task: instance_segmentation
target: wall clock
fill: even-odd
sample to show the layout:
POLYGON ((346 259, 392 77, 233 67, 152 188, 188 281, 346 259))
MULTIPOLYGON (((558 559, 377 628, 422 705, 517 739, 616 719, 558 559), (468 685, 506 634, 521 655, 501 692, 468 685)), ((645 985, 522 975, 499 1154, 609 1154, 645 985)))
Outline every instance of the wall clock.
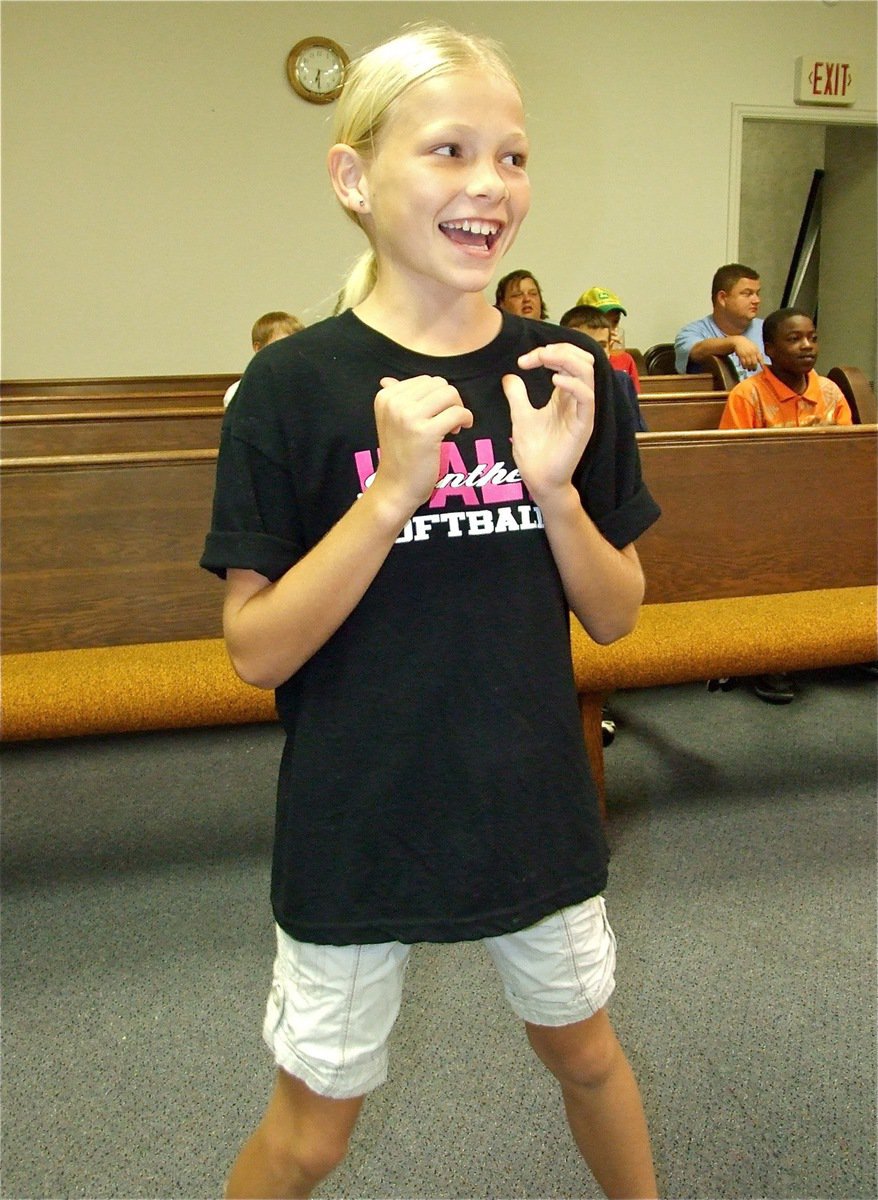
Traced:
POLYGON ((344 73, 349 61, 348 55, 339 44, 328 38, 313 36, 302 39, 290 51, 287 61, 287 73, 290 84, 297 94, 307 101, 321 104, 333 101, 341 92, 344 80, 344 73))

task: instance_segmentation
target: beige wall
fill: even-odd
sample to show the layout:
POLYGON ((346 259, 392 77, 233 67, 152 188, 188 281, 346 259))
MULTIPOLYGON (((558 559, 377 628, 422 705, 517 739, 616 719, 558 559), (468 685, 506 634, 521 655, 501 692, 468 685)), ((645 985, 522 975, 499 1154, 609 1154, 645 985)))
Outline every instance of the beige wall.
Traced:
POLYGON ((3 4, 3 376, 8 378, 230 371, 244 367, 252 319, 267 309, 288 308, 310 322, 327 313, 345 269, 360 247, 357 231, 337 212, 325 177, 328 111, 302 102, 290 89, 283 71, 288 48, 304 34, 324 33, 355 54, 411 20, 438 17, 503 40, 519 70, 529 107, 534 207, 506 267, 526 265, 539 275, 554 317, 596 282, 617 289, 629 307, 627 342, 642 347, 670 338, 681 323, 708 310, 709 276, 727 256, 732 105, 791 106, 796 55, 855 56, 860 66, 859 109, 875 109, 875 5, 871 3, 679 2, 308 3, 50 3, 14 1, 3 4))
POLYGON ((878 238, 876 234, 876 196, 878 192, 878 146, 875 128, 837 128, 827 130, 820 256, 820 307, 818 317, 820 340, 820 362, 826 369, 832 365, 851 364, 858 366, 874 381, 878 379, 876 268, 878 261, 878 238))

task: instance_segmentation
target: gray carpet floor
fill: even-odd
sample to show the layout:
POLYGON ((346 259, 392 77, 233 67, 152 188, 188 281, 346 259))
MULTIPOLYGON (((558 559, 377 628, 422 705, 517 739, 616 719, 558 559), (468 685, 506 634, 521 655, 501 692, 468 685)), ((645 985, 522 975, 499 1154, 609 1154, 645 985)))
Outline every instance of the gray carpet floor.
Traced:
MULTIPOLYGON (((876 1189, 876 684, 852 671, 805 673, 794 705, 772 709, 743 688, 716 696, 695 685, 617 694, 611 703, 620 731, 607 756, 613 859, 607 905, 620 943, 613 1020, 641 1083, 663 1194, 669 1197, 874 1200, 876 1189)), ((262 726, 6 746, 2 752, 2 1198, 195 1198, 219 1196, 230 1161, 262 1111, 274 1070, 258 1036, 274 945, 267 896, 274 782, 281 740, 276 726, 262 726)), ((319 1190, 320 1197, 592 1197, 601 1194, 571 1146, 554 1083, 533 1057, 480 946, 415 947, 392 1045, 389 1082, 368 1100, 346 1162, 319 1190)))

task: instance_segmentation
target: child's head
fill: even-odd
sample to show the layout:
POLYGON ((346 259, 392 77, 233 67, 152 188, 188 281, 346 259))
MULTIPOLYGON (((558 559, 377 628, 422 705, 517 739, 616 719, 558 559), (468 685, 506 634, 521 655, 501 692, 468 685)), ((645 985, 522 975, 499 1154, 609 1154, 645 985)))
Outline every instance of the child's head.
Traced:
POLYGON ((302 330, 304 326, 298 318, 288 313, 280 311, 273 311, 263 315, 254 323, 251 333, 252 344, 254 352, 274 341, 302 330))
POLYGON ((548 314, 539 283, 530 271, 519 269, 506 274, 498 283, 495 295, 495 303, 497 307, 512 313, 538 319, 546 319, 548 314))
MULTIPOLYGON (((441 25, 418 25, 363 55, 349 66, 336 110, 329 167, 336 194, 348 216, 365 230, 371 245, 355 267, 339 300, 341 309, 359 303, 373 288, 377 278, 376 248, 382 250, 378 208, 384 216, 398 192, 401 219, 407 223, 418 219, 413 206, 404 203, 403 188, 418 203, 424 175, 406 171, 413 160, 442 158, 447 178, 471 150, 456 143, 470 137, 474 146, 484 122, 498 121, 495 104, 480 100, 473 119, 480 124, 470 133, 468 119, 458 131, 455 113, 481 85, 504 89, 503 96, 513 98, 517 116, 508 154, 494 171, 512 161, 526 184, 523 166, 526 153, 520 91, 504 52, 490 39, 468 35, 441 25), (401 159, 382 175, 378 165, 382 154, 398 154, 401 132, 407 139, 401 159), (422 132, 427 139, 436 133, 437 147, 416 148, 416 139, 422 132), (468 75, 459 86, 450 87, 449 75, 468 75)), ((489 258, 494 244, 502 239, 502 252, 509 248, 529 202, 519 200, 510 220, 493 220, 501 201, 486 206, 461 198, 451 202, 452 189, 446 184, 449 212, 436 214, 446 236, 459 245, 471 244, 489 258), (483 207, 485 220, 472 229, 472 219, 481 217, 483 207)), ((441 190, 433 187, 434 194, 441 209, 441 190)), ((428 195, 421 206, 425 209, 434 199, 428 195)), ((512 186, 522 191, 517 179, 512 186)))
POLYGON ((818 349, 818 334, 812 318, 804 309, 788 307, 774 311, 766 317, 763 326, 763 338, 765 350, 771 361, 771 369, 774 373, 795 376, 807 375, 815 366, 818 349))
POLYGON ((584 330, 590 336, 601 345, 605 352, 608 352, 612 328, 612 322, 609 314, 594 306, 590 305, 579 304, 565 312, 559 324, 564 327, 584 330))
POLYGON ((600 286, 594 286, 582 294, 577 302, 577 306, 589 306, 597 308, 609 317, 611 329, 616 329, 620 322, 622 314, 627 316, 627 312, 618 296, 607 289, 600 286))

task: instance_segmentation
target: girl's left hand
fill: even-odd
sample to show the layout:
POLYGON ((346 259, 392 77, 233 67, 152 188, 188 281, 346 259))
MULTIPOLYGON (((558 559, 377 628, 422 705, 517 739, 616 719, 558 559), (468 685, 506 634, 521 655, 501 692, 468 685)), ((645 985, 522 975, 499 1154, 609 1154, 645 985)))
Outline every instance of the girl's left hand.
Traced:
POLYGON ((553 393, 546 406, 538 409, 531 404, 523 379, 518 375, 504 375, 502 383, 510 408, 513 431, 513 453, 516 464, 531 495, 539 504, 541 496, 569 485, 573 473, 593 432, 595 404, 593 355, 569 342, 538 347, 518 359, 518 365, 525 370, 543 367, 552 371, 553 393))

